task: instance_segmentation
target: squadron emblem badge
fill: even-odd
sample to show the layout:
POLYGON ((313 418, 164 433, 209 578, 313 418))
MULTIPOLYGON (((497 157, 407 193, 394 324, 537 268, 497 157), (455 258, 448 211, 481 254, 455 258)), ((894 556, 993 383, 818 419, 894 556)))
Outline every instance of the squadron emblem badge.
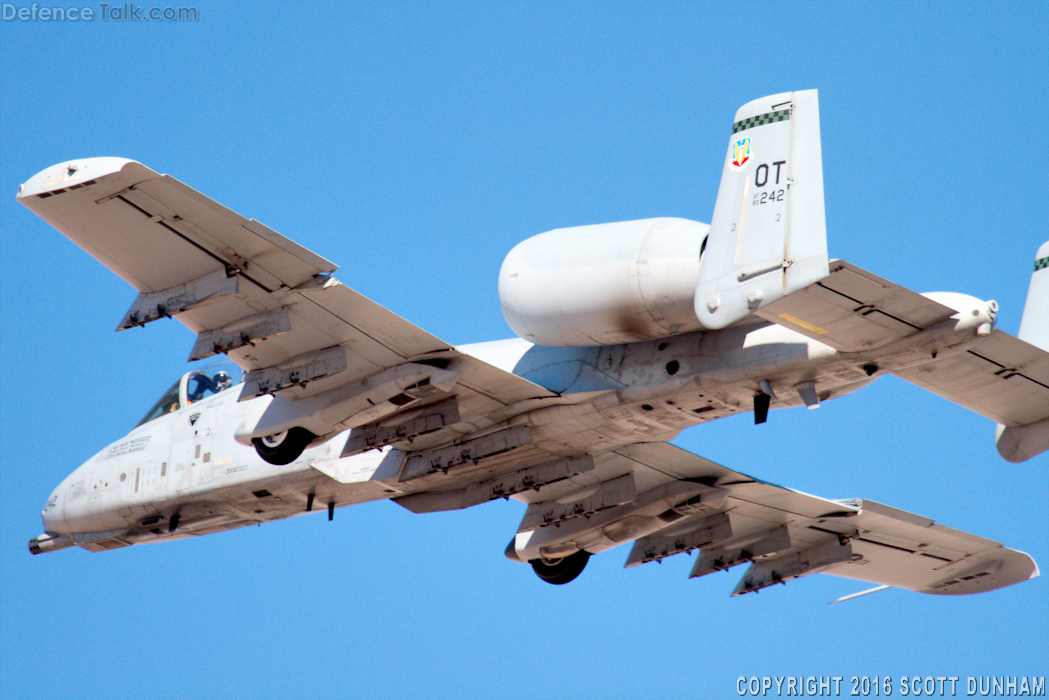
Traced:
POLYGON ((729 165, 731 169, 737 172, 742 170, 750 160, 751 152, 751 139, 748 137, 737 140, 733 143, 732 150, 732 159, 729 165))

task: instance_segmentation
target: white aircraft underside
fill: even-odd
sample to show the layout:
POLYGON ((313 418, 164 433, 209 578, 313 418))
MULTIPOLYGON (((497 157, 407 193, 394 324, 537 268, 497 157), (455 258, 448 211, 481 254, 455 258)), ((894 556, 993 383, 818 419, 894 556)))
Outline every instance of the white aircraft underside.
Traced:
POLYGON ((627 567, 698 549, 693 577, 749 562, 734 596, 817 572, 945 596, 989 591, 1039 575, 1029 555, 869 500, 825 500, 737 473, 666 443, 685 428, 745 411, 762 423, 770 408, 818 406, 891 372, 998 422, 998 449, 1009 461, 1025 460, 1049 448, 1049 242, 1039 249, 1019 339, 994 329, 997 304, 956 293, 917 294, 826 254, 818 112, 815 90, 756 99, 737 112, 712 224, 660 219, 555 230, 525 241, 509 254, 500 274, 499 295, 507 319, 522 338, 453 348, 334 280, 335 265, 176 181, 129 160, 96 158, 57 164, 19 187, 20 201, 139 290, 117 330, 172 316, 198 334, 190 360, 224 354, 233 362, 187 373, 133 431, 85 462, 56 488, 43 511, 44 534, 29 542, 33 554, 75 546, 94 551, 200 535, 380 499, 390 499, 414 512, 454 510, 509 496, 529 505, 506 554, 555 584, 578 576, 589 556, 632 541, 627 567), (229 387, 239 366, 244 381, 229 387))

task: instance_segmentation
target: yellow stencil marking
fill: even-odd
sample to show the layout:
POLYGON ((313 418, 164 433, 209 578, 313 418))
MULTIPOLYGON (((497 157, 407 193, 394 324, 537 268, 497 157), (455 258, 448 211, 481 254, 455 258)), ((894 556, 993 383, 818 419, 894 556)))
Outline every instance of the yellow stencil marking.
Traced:
POLYGON ((822 335, 828 332, 816 326, 806 322, 791 315, 783 313, 785 314, 779 314, 779 317, 797 326, 817 334, 822 335))

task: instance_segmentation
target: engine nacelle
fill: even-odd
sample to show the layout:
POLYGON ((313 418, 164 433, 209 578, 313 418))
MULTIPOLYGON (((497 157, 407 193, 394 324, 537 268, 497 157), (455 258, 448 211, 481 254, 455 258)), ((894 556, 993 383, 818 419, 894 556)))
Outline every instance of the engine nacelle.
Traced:
POLYGON ((517 245, 505 258, 499 275, 499 294, 502 311, 512 329, 523 339, 545 346, 558 347, 595 346, 649 340, 703 329, 693 309, 701 259, 710 226, 678 218, 659 218, 552 230, 528 239, 517 245))

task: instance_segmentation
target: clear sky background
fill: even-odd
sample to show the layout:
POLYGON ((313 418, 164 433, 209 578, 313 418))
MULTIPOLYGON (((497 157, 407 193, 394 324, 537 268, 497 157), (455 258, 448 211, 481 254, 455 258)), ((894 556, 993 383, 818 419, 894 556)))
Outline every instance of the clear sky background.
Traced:
MULTIPOLYGON (((930 676, 1049 675, 1049 577, 976 597, 944 598, 893 590, 828 607, 825 603, 865 585, 821 575, 737 599, 727 598, 743 569, 689 581, 687 556, 624 571, 625 547, 594 557, 579 580, 553 587, 502 556, 524 506, 500 501, 453 514, 414 515, 385 501, 322 514, 187 541, 94 554, 77 549, 31 558, 25 543, 41 532, 39 513, 52 488, 75 467, 127 432, 186 366, 194 335, 174 321, 114 334, 135 291, 15 201, 16 186, 52 163, 91 156, 123 156, 169 174, 341 265, 338 279, 451 343, 510 337, 495 294, 498 265, 515 242, 553 228, 667 215, 710 221, 734 110, 752 99, 786 90, 819 89, 830 253, 918 291, 951 290, 999 300, 999 328, 1017 332, 1036 247, 1047 238, 1049 211, 1047 3, 1005 3, 223 3, 178 1, 201 12, 195 23, 1 23, 0 30, 2 297, 0 396, 0 694, 9 697, 139 697, 736 698, 736 678, 750 675, 893 676, 930 676)), ((762 427, 743 415, 686 431, 675 443, 734 469, 829 498, 867 497, 1003 542, 1049 566, 1049 455, 1015 466, 997 456, 991 422, 890 376, 816 411, 780 410, 762 427)))

